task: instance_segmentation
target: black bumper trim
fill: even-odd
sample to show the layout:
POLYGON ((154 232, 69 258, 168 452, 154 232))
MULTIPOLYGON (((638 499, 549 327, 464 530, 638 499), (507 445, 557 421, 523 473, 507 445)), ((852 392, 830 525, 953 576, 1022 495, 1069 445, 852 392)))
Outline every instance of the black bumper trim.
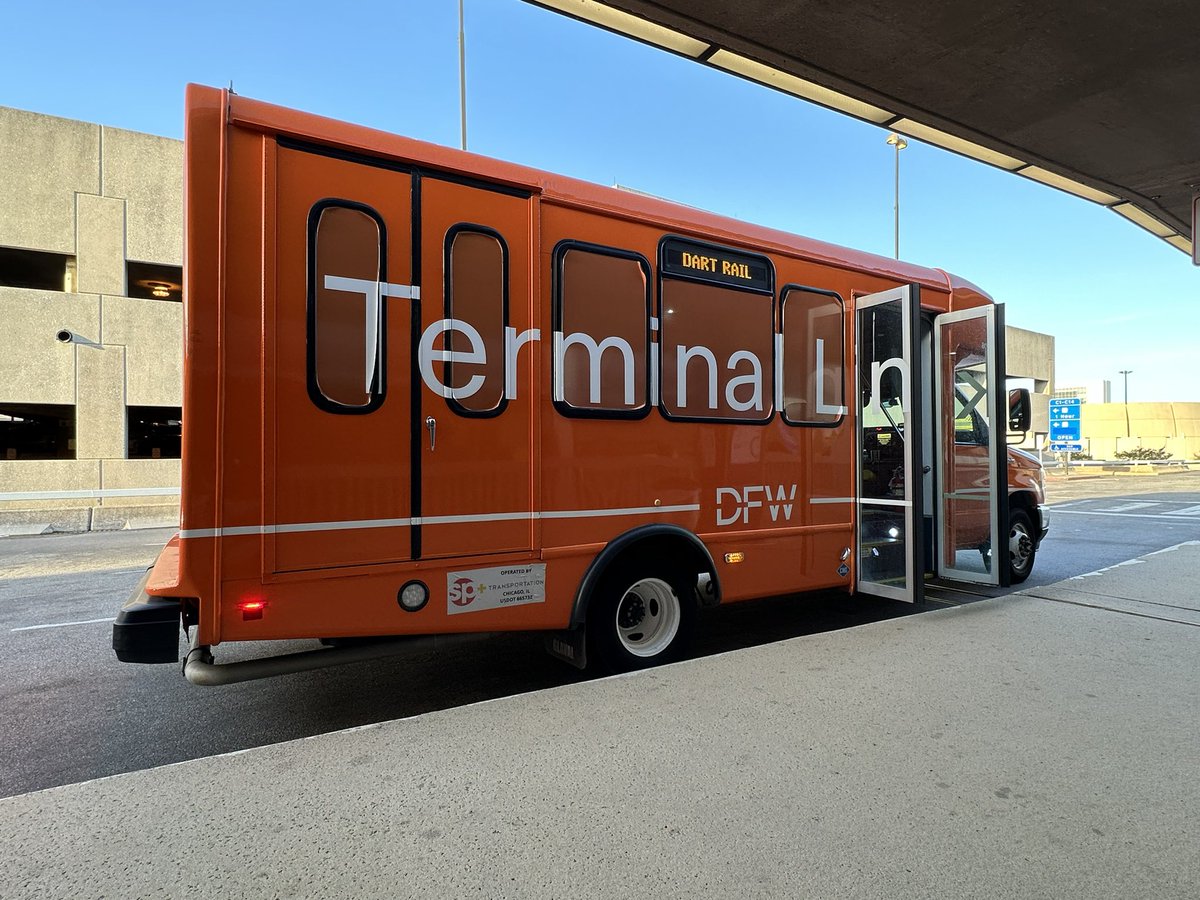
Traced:
POLYGON ((113 627, 112 645, 118 659, 123 662, 156 664, 175 663, 179 661, 179 645, 181 606, 180 599, 150 596, 146 594, 145 587, 150 575, 149 569, 119 612, 113 627))

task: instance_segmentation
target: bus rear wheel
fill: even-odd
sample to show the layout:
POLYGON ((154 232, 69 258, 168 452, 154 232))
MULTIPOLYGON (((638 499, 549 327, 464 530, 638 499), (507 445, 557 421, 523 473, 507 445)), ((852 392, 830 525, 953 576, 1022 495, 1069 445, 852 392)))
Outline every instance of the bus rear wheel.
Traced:
POLYGON ((622 672, 651 667, 678 659, 690 638, 695 612, 695 602, 686 580, 680 573, 647 564, 634 564, 616 567, 600 586, 593 607, 589 610, 587 626, 591 658, 596 659, 606 672, 622 672))

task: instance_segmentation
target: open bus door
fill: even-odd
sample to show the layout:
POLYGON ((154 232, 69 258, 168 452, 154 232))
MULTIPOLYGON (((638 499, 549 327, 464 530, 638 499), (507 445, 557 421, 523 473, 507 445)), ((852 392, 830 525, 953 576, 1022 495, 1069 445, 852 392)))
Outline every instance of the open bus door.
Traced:
POLYGON ((913 284, 858 298, 856 302, 857 502, 857 555, 856 590, 889 599, 918 603, 923 598, 922 431, 920 399, 921 366, 913 348, 919 348, 920 323, 919 288, 913 284))
POLYGON ((859 297, 856 304, 857 442, 857 590, 890 599, 921 602, 926 571, 951 580, 1006 586, 1008 578, 1001 524, 1008 520, 1007 452, 1005 434, 1007 392, 1004 386, 1003 307, 990 305, 922 319, 917 284, 859 297), (931 415, 924 412, 923 387, 931 377, 934 383, 931 415), (932 349, 922 356, 923 333, 932 330, 932 349))
POLYGON ((1008 484, 1006 430, 1008 416, 1004 350, 1004 309, 997 304, 943 314, 933 320, 935 375, 934 404, 935 434, 935 471, 936 573, 942 578, 1007 587, 1010 573, 1007 561, 1008 484))

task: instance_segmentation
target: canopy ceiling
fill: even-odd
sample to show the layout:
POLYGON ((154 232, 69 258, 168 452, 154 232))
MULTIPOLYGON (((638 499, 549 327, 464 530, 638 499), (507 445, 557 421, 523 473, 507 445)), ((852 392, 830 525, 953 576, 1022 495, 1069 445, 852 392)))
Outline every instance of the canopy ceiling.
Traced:
POLYGON ((1194 0, 1042 0, 993 0, 983 3, 877 0, 589 0, 529 0, 536 3, 921 140, 938 145, 1107 206, 1184 251, 1192 252, 1192 202, 1200 187, 1200 4, 1194 0))

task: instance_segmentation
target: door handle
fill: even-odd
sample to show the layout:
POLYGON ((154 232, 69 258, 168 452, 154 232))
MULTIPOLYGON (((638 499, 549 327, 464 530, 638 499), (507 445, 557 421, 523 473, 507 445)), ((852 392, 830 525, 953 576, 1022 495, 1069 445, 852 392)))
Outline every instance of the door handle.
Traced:
POLYGON ((433 452, 435 448, 436 432, 436 419, 431 416, 427 416, 425 420, 425 425, 429 433, 430 447, 431 452, 433 452))

